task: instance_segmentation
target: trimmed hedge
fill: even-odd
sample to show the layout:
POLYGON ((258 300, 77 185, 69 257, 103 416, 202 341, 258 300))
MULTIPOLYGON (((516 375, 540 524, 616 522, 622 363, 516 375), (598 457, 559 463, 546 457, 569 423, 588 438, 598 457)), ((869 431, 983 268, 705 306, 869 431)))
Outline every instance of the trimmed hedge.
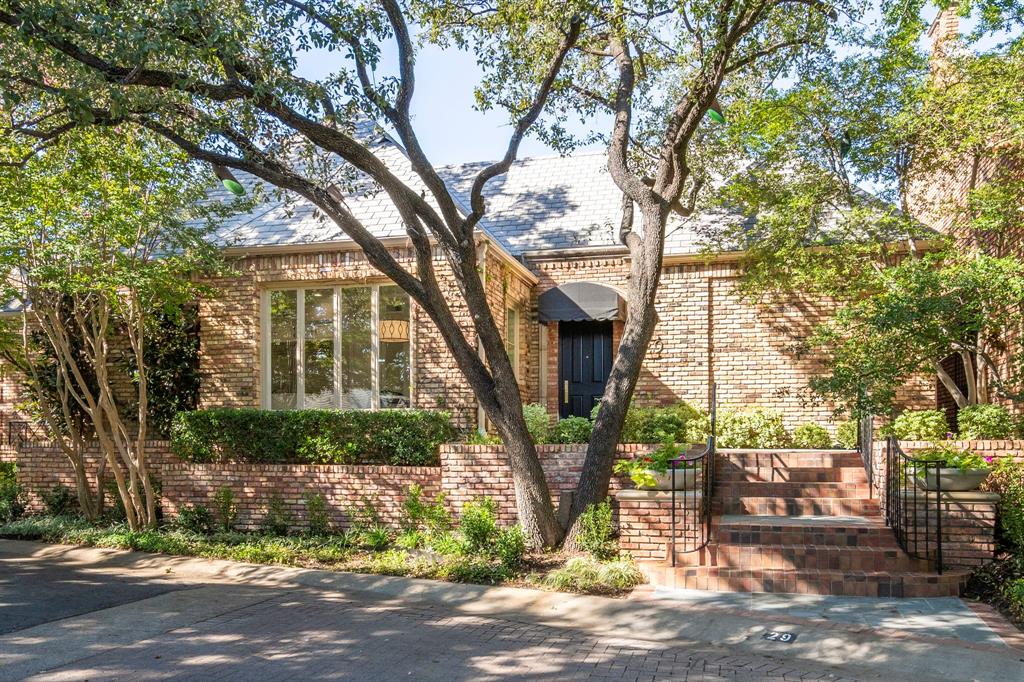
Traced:
POLYGON ((342 464, 438 465, 438 446, 456 436, 447 412, 423 410, 273 410, 219 408, 178 413, 173 421, 170 450, 184 461, 201 463, 214 462, 342 464))

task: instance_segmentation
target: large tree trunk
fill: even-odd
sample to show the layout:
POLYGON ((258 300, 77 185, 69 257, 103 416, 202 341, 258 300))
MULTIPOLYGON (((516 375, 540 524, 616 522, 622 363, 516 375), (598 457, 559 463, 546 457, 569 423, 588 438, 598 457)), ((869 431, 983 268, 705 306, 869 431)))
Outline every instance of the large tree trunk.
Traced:
POLYGON ((645 208, 642 213, 645 238, 641 248, 636 248, 631 263, 627 302, 627 317, 620 342, 596 419, 569 515, 569 525, 564 545, 569 549, 575 549, 579 515, 589 506, 601 502, 607 497, 619 439, 626 415, 657 321, 655 301, 660 278, 663 243, 662 233, 664 218, 657 206, 645 208))

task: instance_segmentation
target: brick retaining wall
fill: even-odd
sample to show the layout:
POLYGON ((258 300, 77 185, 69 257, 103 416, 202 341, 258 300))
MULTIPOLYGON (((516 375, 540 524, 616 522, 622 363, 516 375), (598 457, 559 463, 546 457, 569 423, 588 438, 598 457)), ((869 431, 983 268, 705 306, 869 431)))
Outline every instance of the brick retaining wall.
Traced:
MULTIPOLYGON (((515 523, 517 518, 514 487, 503 445, 490 445, 445 444, 441 448, 441 486, 454 510, 459 510, 465 502, 487 495, 498 503, 499 520, 505 524, 515 523)), ((586 444, 540 445, 537 449, 556 510, 561 494, 575 491, 586 450, 586 444)), ((633 457, 637 452, 647 452, 659 446, 630 444, 618 446, 618 457, 623 458, 633 457)), ((611 494, 624 487, 632 487, 627 478, 613 475, 610 487, 611 494)))
MULTIPOLYGON (((970 491, 970 492, 942 493, 943 565, 954 567, 969 567, 982 565, 995 557, 995 533, 999 496, 993 493, 970 491)), ((933 538, 936 534, 935 519, 935 494, 917 490, 917 512, 916 523, 919 540, 918 553, 924 554, 925 548, 924 539, 929 532, 933 538), (928 524, 924 522, 927 512, 928 524)), ((914 498, 912 493, 906 496, 908 512, 913 523, 914 498)), ((907 528, 908 538, 913 538, 915 533, 913 524, 907 528)), ((929 548, 934 551, 934 544, 929 548)))
MULTIPOLYGON (((671 491, 635 490, 623 489, 615 497, 618 515, 619 547, 639 560, 649 559, 662 561, 668 559, 672 536, 671 530, 672 496, 671 491)), ((700 534, 699 517, 682 514, 677 511, 676 547, 678 552, 696 546, 700 534)), ((691 509, 700 504, 700 491, 681 491, 677 491, 677 510, 684 504, 683 497, 688 498, 684 505, 691 509)))
MULTIPOLYGON (((63 485, 74 491, 76 486, 72 464, 57 445, 51 442, 23 442, 17 449, 17 479, 24 489, 27 497, 27 509, 32 512, 39 512, 45 510, 40 493, 49 491, 58 485, 63 485)), ((146 445, 148 456, 148 464, 151 474, 156 481, 161 479, 163 467, 172 460, 167 441, 148 441, 146 445)), ((86 470, 92 474, 97 471, 97 464, 100 454, 98 446, 94 445, 85 452, 86 470)), ((108 474, 106 478, 112 484, 114 478, 108 474)), ((90 477, 90 483, 95 486, 95 477, 90 477)))
POLYGON ((163 510, 168 519, 176 517, 182 506, 188 504, 202 504, 213 510, 215 493, 222 487, 231 488, 238 507, 238 525, 240 529, 255 530, 265 516, 269 500, 275 494, 281 497, 297 528, 307 527, 305 492, 323 495, 333 525, 339 530, 350 527, 352 509, 363 505, 364 499, 370 502, 382 521, 396 527, 403 516, 402 504, 410 485, 417 484, 422 487, 425 495, 432 498, 440 491, 441 475, 439 467, 358 465, 242 464, 198 464, 175 462, 163 467, 163 510))

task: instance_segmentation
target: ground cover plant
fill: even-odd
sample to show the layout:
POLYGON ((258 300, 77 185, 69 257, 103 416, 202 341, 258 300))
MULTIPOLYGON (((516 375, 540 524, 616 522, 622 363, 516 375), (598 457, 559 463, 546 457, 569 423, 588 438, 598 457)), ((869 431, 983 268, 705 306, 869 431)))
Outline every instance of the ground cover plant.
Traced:
POLYGON ((992 462, 992 471, 982 488, 1000 494, 997 535, 998 549, 997 561, 975 570, 969 578, 966 595, 982 600, 998 608, 1020 628, 1024 629, 1024 463, 1011 457, 1001 457, 992 462))
POLYGON ((427 500, 418 486, 411 486, 403 503, 404 515, 399 529, 385 526, 370 502, 362 501, 347 511, 352 523, 345 531, 332 530, 322 496, 310 491, 304 498, 308 529, 301 533, 280 499, 270 496, 258 533, 230 530, 236 519, 233 498, 218 492, 218 504, 230 507, 230 522, 223 522, 223 509, 215 512, 202 505, 184 505, 175 521, 154 529, 133 530, 122 522, 93 522, 77 515, 35 515, 0 521, 0 537, 131 550, 174 555, 485 584, 510 584, 584 593, 612 595, 626 593, 645 579, 628 556, 619 556, 614 541, 610 503, 606 502, 587 509, 584 538, 589 552, 581 557, 528 550, 526 536, 520 525, 504 526, 498 523, 496 503, 485 497, 465 503, 457 516, 450 513, 443 495, 427 500))

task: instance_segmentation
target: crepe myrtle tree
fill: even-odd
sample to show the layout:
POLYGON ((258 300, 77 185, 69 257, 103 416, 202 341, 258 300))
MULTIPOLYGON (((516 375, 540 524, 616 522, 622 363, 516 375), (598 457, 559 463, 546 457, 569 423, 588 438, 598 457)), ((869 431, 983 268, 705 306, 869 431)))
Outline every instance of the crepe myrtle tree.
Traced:
MULTIPOLYGON (((211 226, 225 215, 230 205, 201 203, 209 185, 208 176, 179 149, 142 129, 86 128, 70 132, 22 163, 0 167, 0 271, 4 300, 15 303, 19 314, 6 318, 0 351, 26 379, 30 409, 38 416, 49 437, 61 448, 73 467, 79 508, 88 519, 102 514, 105 476, 112 476, 131 529, 156 527, 156 500, 148 453, 151 361, 148 352, 152 321, 173 315, 204 290, 192 280, 193 275, 218 271, 218 252, 206 238, 211 226), (93 440, 99 445, 100 459, 93 465, 85 453, 93 440), (129 376, 121 356, 129 355, 133 371, 129 376)), ((3 136, 0 141, 7 153, 23 152, 18 141, 3 136)))
POLYGON ((519 389, 477 267, 477 227, 486 213, 485 186, 510 168, 523 138, 530 131, 565 149, 580 141, 565 133, 564 119, 572 115, 611 121, 610 128, 592 133, 609 144, 609 172, 624 196, 620 239, 630 250, 629 312, 572 508, 572 517, 607 493, 618 435, 656 320, 654 305, 669 214, 691 214, 706 183, 706 163, 717 156, 707 113, 734 98, 754 97, 777 77, 794 75, 794 64, 815 54, 823 55, 833 25, 857 11, 845 1, 765 0, 562 2, 503 0, 349 2, 198 0, 150 4, 112 2, 0 0, 0 52, 7 67, 0 68, 8 128, 41 148, 74 127, 133 124, 169 139, 195 159, 249 173, 278 188, 305 198, 363 249, 370 263, 409 294, 432 320, 507 448, 520 521, 535 544, 551 546, 563 539, 536 451, 523 420, 519 389), (453 198, 422 147, 410 113, 416 85, 416 54, 422 40, 474 50, 486 74, 477 91, 479 106, 506 109, 512 125, 506 154, 474 178, 467 211, 453 198), (366 177, 389 197, 400 214, 415 256, 414 271, 406 271, 345 205, 344 189, 366 177), (397 133, 415 172, 414 183, 402 179, 353 131, 356 121, 380 118, 397 133), (438 281, 432 254, 436 246, 451 269, 473 329, 462 329, 438 281), (334 61, 334 71, 314 81, 298 74, 296 66, 305 51, 314 50, 334 61), (397 52, 397 69, 383 69, 384 49, 397 52))

